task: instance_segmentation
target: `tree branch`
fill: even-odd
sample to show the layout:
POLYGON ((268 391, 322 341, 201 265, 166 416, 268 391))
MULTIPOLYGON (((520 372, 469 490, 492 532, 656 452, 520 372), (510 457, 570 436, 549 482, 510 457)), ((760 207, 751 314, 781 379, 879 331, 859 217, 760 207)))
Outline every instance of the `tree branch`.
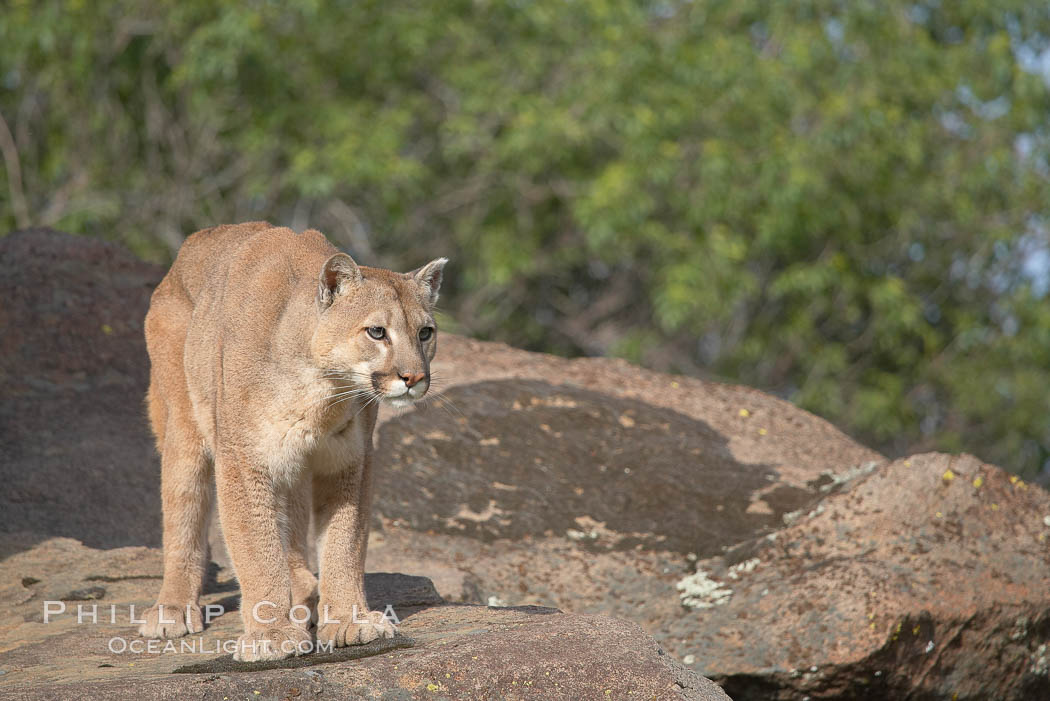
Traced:
POLYGON ((11 199, 17 227, 27 229, 30 225, 30 219, 27 205, 24 194, 20 162, 18 151, 12 135, 7 123, 2 114, 0 114, 0 149, 3 153, 11 199))

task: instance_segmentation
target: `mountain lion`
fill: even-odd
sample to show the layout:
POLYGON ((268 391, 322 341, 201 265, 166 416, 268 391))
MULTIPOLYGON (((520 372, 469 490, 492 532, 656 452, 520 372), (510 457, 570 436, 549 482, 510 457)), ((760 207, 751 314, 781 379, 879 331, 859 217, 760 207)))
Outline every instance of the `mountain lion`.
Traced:
POLYGON ((173 638, 204 630, 199 600, 207 558, 206 532, 213 475, 224 536, 240 584, 243 630, 234 658, 246 661, 283 658, 310 649, 310 619, 316 620, 318 644, 344 646, 395 635, 395 628, 381 612, 368 610, 363 579, 371 507, 373 434, 380 400, 406 407, 427 393, 437 336, 433 314, 446 259, 440 258, 407 275, 360 266, 312 229, 300 234, 261 221, 206 229, 189 237, 152 297, 144 325, 151 366, 147 408, 161 457, 164 571, 157 604, 146 612, 139 632, 146 637, 173 638), (306 564, 311 509, 318 537, 319 582, 306 564))

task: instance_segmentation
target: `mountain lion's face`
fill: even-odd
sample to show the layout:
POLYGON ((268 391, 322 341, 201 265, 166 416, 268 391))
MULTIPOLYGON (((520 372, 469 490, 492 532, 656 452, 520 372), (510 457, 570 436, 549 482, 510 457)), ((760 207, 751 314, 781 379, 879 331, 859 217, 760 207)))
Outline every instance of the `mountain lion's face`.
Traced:
POLYGON ((315 361, 340 392, 367 400, 385 400, 396 406, 407 406, 425 395, 430 385, 430 363, 436 350, 437 331, 432 311, 438 295, 445 259, 438 259, 412 273, 400 274, 379 269, 359 268, 346 254, 338 254, 327 261, 322 271, 318 291, 319 322, 312 344, 315 361))

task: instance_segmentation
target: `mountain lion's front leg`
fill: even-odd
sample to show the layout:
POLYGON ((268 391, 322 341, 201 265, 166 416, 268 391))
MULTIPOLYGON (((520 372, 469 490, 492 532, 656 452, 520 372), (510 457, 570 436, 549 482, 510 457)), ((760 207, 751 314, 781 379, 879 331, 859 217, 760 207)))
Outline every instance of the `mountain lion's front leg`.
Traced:
POLYGON ((376 639, 393 637, 396 631, 394 625, 384 617, 382 611, 369 611, 364 588, 364 569, 369 528, 372 491, 371 456, 366 454, 361 463, 334 474, 314 474, 314 505, 321 546, 317 639, 319 645, 331 643, 338 647, 369 642, 376 639))
POLYGON ((241 661, 271 660, 284 658, 309 651, 311 638, 307 629, 308 622, 298 623, 291 619, 291 578, 279 521, 278 507, 280 503, 271 475, 261 464, 244 456, 227 454, 216 460, 216 476, 219 510, 226 542, 241 588, 241 611, 245 632, 239 639, 234 658, 241 661))
POLYGON ((287 554, 291 580, 292 616, 294 620, 302 620, 310 615, 316 621, 317 588, 318 582, 309 565, 309 551, 312 547, 310 537, 310 520, 312 508, 312 475, 305 470, 296 483, 290 486, 285 497, 287 524, 287 554))

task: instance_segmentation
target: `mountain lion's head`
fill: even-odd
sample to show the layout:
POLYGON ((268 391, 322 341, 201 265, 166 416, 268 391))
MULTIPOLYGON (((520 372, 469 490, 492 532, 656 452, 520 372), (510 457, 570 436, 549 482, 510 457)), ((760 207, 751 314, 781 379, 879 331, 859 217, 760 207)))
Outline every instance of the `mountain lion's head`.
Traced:
POLYGON ((407 406, 425 395, 430 385, 430 362, 435 354, 437 332, 433 312, 447 259, 439 258, 413 272, 402 274, 380 269, 358 266, 346 253, 338 253, 327 260, 320 273, 317 295, 318 323, 311 345, 315 363, 334 381, 342 380, 347 390, 367 399, 383 399, 396 406, 407 406))

